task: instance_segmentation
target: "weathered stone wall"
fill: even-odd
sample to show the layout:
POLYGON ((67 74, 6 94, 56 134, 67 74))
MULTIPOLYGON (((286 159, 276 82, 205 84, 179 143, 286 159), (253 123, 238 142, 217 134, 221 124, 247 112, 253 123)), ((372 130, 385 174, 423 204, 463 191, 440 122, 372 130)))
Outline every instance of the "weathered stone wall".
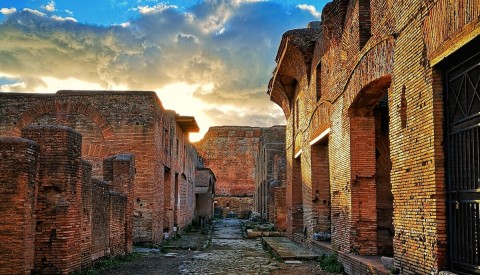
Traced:
POLYGON ((35 210, 37 185, 35 183, 35 179, 37 175, 38 149, 38 145, 30 140, 18 138, 0 138, 0 195, 1 199, 0 204, 0 211, 1 215, 0 224, 0 274, 30 274, 33 267, 35 247, 34 249, 35 231, 35 210))
POLYGON ((329 181, 332 246, 340 251, 368 255, 388 255, 393 252, 396 266, 402 274, 434 274, 447 267, 447 232, 444 158, 443 115, 443 73, 449 62, 447 58, 460 52, 467 56, 478 53, 478 39, 480 32, 480 1, 360 1, 335 0, 326 5, 322 13, 322 25, 318 28, 288 31, 284 36, 277 57, 277 67, 269 86, 270 98, 284 109, 287 120, 286 138, 287 172, 287 233, 299 232, 304 228, 308 238, 315 228, 315 211, 320 217, 328 214, 327 209, 316 208, 312 201, 315 185, 320 186, 319 197, 328 197, 324 181, 329 181), (326 171, 316 162, 320 159, 328 159, 329 175, 325 177, 326 171), (328 157, 320 150, 313 148, 319 144, 327 145, 328 157), (383 111, 374 110, 382 104, 383 111))
POLYGON ((105 256, 109 254, 110 240, 110 235, 109 237, 110 229, 110 200, 109 187, 108 183, 98 179, 93 179, 92 182, 92 258, 97 259, 105 256))
POLYGON ((194 213, 194 199, 193 188, 194 170, 197 160, 195 149, 189 143, 187 135, 190 130, 189 125, 176 120, 180 117, 174 112, 165 110, 154 92, 74 91, 61 91, 56 94, 24 94, 0 93, 0 136, 19 136, 21 129, 30 125, 62 125, 70 127, 81 133, 83 137, 82 148, 82 156, 92 164, 92 176, 101 178, 103 169, 103 160, 112 155, 130 153, 136 155, 136 176, 134 180, 134 230, 133 234, 135 242, 150 242, 157 243, 162 240, 163 227, 171 227, 177 222, 182 226, 190 223, 194 213), (174 183, 175 173, 180 178, 176 197, 183 196, 183 200, 175 200, 175 188, 169 189, 170 194, 164 194, 165 170, 170 170, 171 182, 174 183), (180 212, 174 213, 174 201, 176 201, 180 212), (179 202, 185 206, 180 208, 179 202))

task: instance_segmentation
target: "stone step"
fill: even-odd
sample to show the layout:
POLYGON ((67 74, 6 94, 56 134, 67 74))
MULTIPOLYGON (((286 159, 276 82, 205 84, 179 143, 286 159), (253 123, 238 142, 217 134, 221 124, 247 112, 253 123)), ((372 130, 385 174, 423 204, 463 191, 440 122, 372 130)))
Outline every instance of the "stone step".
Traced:
POLYGON ((306 248, 301 245, 294 242, 286 237, 263 237, 262 240, 263 245, 272 253, 277 256, 283 261, 298 260, 311 260, 319 258, 322 255, 306 248))

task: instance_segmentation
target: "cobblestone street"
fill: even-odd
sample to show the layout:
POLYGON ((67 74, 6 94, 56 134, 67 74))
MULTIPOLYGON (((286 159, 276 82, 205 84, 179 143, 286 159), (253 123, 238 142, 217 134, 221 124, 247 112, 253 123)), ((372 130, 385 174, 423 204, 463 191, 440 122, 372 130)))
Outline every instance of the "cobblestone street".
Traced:
POLYGON ((184 249, 197 241, 198 236, 182 236, 178 249, 169 249, 168 253, 149 253, 145 254, 138 259, 109 270, 102 274, 123 274, 127 275, 136 274, 180 274, 185 275, 190 274, 245 275, 243 274, 258 275, 303 274, 328 274, 323 272, 316 262, 304 262, 300 264, 288 264, 280 262, 272 258, 263 248, 260 239, 248 239, 243 237, 241 227, 241 221, 236 219, 226 219, 215 222, 210 244, 204 251, 192 251, 184 249))
POLYGON ((227 219, 215 224, 210 248, 205 252, 194 255, 191 261, 186 261, 179 268, 180 274, 270 274, 270 271, 279 269, 278 264, 270 259, 269 255, 264 251, 259 240, 243 239, 242 236, 240 221, 235 219, 227 219))

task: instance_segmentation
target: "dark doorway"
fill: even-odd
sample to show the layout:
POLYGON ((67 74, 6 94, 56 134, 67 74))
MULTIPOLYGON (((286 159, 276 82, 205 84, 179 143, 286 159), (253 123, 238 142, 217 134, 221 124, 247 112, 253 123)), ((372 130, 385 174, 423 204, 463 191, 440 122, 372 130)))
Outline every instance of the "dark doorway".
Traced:
POLYGON ((378 255, 389 256, 393 256, 393 238, 394 234, 393 219, 393 200, 392 187, 390 175, 392 166, 390 155, 389 123, 388 96, 387 93, 374 109, 375 125, 375 157, 376 159, 375 166, 376 199, 377 203, 376 207, 377 213, 377 243, 378 255))
POLYGON ((292 207, 291 211, 292 227, 292 233, 299 233, 304 234, 304 228, 303 205, 303 184, 301 172, 301 156, 297 157, 299 158, 293 159, 292 176, 292 207))

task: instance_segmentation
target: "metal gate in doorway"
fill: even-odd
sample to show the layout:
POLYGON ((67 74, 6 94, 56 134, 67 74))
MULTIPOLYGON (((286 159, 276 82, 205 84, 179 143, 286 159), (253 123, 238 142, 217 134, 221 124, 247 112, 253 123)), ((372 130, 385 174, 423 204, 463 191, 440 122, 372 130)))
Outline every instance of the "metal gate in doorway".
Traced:
POLYGON ((448 246, 449 259, 452 270, 464 273, 480 273, 480 218, 479 214, 480 194, 480 52, 459 62, 451 64, 446 71, 445 80, 445 124, 446 136, 445 151, 446 155, 447 183, 448 246))

